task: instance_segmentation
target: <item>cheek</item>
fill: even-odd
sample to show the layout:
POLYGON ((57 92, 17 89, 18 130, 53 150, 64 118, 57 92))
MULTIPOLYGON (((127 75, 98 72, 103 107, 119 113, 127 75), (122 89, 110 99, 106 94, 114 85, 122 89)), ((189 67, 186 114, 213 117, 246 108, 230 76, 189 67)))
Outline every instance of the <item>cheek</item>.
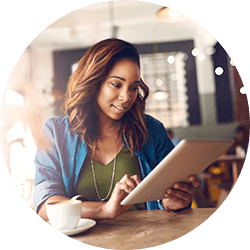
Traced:
POLYGON ((131 106, 131 108, 137 99, 138 95, 137 93, 133 93, 132 95, 131 93, 131 103, 130 101, 131 106))
POLYGON ((102 88, 99 93, 98 98, 99 102, 107 101, 111 98, 112 94, 110 92, 107 88, 102 88))
POLYGON ((138 96, 138 91, 131 93, 131 99, 133 103, 135 102, 138 96))

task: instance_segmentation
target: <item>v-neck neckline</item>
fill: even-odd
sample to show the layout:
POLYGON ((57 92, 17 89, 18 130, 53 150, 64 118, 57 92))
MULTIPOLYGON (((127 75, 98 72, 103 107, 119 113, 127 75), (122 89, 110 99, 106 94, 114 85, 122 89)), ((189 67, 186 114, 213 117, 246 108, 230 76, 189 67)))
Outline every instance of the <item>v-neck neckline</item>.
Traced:
POLYGON ((92 162, 101 165, 99 166, 106 167, 112 163, 117 156, 118 158, 118 155, 122 152, 125 147, 125 145, 124 145, 114 158, 109 162, 105 165, 99 162, 92 159, 94 161, 92 162))

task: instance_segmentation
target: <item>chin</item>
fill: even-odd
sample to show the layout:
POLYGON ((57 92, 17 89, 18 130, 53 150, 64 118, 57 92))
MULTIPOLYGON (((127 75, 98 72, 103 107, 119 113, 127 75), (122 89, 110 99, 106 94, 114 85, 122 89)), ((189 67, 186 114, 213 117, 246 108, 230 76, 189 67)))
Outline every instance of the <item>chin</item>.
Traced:
POLYGON ((123 116, 124 115, 119 115, 121 116, 116 116, 112 117, 112 119, 117 121, 121 119, 123 116))

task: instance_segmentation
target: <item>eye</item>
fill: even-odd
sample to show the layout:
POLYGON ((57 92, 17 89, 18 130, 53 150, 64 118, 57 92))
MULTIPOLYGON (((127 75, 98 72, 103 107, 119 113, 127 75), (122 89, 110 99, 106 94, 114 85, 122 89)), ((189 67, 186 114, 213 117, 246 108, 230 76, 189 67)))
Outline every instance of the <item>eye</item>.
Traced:
POLYGON ((132 92, 133 91, 135 91, 139 90, 139 86, 133 86, 135 87, 131 87, 132 92))
POLYGON ((111 82, 111 85, 116 88, 119 88, 120 86, 119 82, 118 84, 113 82, 111 82))

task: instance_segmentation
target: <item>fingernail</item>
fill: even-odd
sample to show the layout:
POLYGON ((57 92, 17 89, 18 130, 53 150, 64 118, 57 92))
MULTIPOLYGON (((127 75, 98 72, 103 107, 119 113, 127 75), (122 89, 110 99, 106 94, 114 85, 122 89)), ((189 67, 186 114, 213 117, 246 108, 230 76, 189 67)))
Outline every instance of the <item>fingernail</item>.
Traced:
POLYGON ((179 185, 178 184, 174 184, 174 188, 177 189, 179 188, 179 185))
POLYGON ((171 190, 169 188, 167 191, 168 194, 171 194, 171 190))

